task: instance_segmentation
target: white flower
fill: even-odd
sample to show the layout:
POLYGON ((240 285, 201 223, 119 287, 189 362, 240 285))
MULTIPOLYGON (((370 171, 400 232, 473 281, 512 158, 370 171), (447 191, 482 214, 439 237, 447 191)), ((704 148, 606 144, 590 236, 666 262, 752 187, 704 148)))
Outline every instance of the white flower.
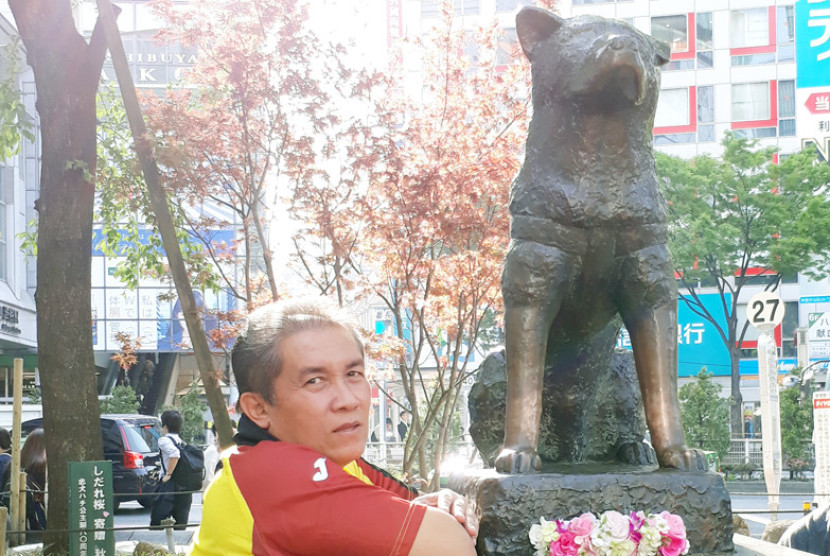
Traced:
POLYGON ((533 524, 530 529, 529 536, 531 542, 536 550, 537 556, 548 556, 548 552, 550 543, 558 539, 559 535, 556 523, 548 521, 540 517, 540 524, 533 524))
POLYGON ((604 513, 601 518, 601 528, 606 536, 612 540, 621 541, 628 539, 631 531, 631 523, 629 517, 622 514, 616 511, 611 510, 604 513))

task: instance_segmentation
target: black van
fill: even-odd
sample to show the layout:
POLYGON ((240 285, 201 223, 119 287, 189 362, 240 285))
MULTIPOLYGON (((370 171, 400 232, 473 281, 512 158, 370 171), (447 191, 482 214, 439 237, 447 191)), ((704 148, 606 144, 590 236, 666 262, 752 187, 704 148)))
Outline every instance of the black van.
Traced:
MULTIPOLYGON (((137 414, 110 414, 101 416, 100 420, 104 458, 112 462, 113 478, 114 504, 115 510, 122 502, 137 500, 144 508, 152 506, 154 492, 158 479, 160 462, 157 441, 161 434, 161 423, 157 417, 137 414)), ((42 417, 25 421, 21 426, 24 437, 37 428, 42 427, 42 417)))

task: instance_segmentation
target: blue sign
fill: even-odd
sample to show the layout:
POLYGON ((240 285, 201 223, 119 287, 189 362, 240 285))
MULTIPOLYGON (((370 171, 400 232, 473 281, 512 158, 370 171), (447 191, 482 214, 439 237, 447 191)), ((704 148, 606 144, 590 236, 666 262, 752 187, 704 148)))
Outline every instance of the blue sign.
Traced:
MULTIPOLYGON (((729 352, 714 324, 705 318, 695 313, 685 301, 678 301, 678 377, 695 377, 703 367, 716 376, 728 376, 731 372, 729 352)), ((709 313, 715 316, 718 324, 726 330, 726 317, 723 312, 721 296, 717 294, 703 294, 699 296, 703 305, 709 313)), ((618 347, 631 349, 630 339, 627 330, 623 329, 617 343, 618 347)), ((731 294, 726 294, 726 304, 731 305, 731 294)))
POLYGON ((809 88, 830 85, 830 0, 798 0, 795 4, 795 35, 796 45, 797 79, 797 88, 809 88))
POLYGON ((803 304, 830 303, 830 296, 807 296, 803 297, 800 297, 799 302, 803 304))

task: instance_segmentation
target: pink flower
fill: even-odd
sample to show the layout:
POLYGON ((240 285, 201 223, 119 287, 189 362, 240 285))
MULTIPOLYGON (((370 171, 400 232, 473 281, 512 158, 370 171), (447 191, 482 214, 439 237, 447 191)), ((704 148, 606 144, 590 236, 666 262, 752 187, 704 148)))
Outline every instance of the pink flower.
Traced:
POLYGON ((571 520, 568 530, 573 533, 575 537, 590 537, 596 520, 595 516, 590 513, 583 513, 582 515, 571 520))
POLYGON ((662 556, 679 556, 685 553, 688 547, 688 543, 685 538, 681 538, 665 537, 663 541, 663 545, 658 549, 658 553, 662 556))
POLYGON ((575 541, 575 536, 570 530, 561 531, 560 538, 550 544, 550 556, 577 556, 579 548, 579 546, 575 541))
POLYGON ((664 535, 662 545, 659 550, 659 554, 663 556, 678 556, 685 553, 688 548, 688 543, 686 539, 686 531, 685 526, 681 517, 665 511, 660 514, 666 522, 668 526, 668 530, 664 535))

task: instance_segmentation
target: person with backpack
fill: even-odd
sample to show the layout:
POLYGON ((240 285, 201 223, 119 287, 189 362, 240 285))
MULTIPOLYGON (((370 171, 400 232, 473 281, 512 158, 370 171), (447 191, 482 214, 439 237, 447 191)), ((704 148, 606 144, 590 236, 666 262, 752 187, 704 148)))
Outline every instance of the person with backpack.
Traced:
POLYGON ((151 526, 161 525, 161 520, 172 516, 176 520, 175 530, 184 530, 187 524, 192 500, 192 492, 184 486, 179 485, 174 479, 173 475, 182 458, 181 448, 183 443, 179 435, 183 421, 180 412, 173 410, 167 410, 162 413, 161 418, 163 436, 159 437, 158 444, 163 475, 160 477, 151 513, 151 526))

